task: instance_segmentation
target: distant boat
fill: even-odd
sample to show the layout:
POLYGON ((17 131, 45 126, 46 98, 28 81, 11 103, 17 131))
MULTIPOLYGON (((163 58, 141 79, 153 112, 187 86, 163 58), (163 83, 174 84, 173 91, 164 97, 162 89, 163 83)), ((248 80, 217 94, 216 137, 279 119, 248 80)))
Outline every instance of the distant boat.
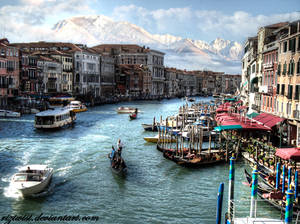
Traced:
POLYGON ((66 108, 71 110, 76 113, 83 112, 87 111, 88 110, 86 106, 80 101, 71 101, 66 107, 66 108))
POLYGON ((50 168, 46 165, 28 165, 24 167, 23 167, 13 176, 12 181, 12 186, 16 189, 25 197, 42 192, 49 184, 52 177, 53 172, 53 168, 50 168))
POLYGON ((0 110, 0 117, 19 117, 22 115, 18 112, 17 112, 6 110, 0 110))
POLYGON ((142 124, 143 127, 145 131, 150 131, 157 132, 158 130, 157 122, 156 124, 152 125, 154 124, 142 124))
POLYGON ((117 109, 117 113, 133 113, 137 111, 137 112, 141 112, 136 108, 130 107, 120 107, 117 109))
POLYGON ((35 117, 35 128, 40 129, 51 129, 60 128, 68 125, 73 124, 76 119, 76 113, 71 110, 63 108, 56 108, 58 109, 44 111, 36 114, 35 117))
POLYGON ((137 114, 135 113, 133 113, 129 115, 130 120, 133 120, 137 118, 137 114))

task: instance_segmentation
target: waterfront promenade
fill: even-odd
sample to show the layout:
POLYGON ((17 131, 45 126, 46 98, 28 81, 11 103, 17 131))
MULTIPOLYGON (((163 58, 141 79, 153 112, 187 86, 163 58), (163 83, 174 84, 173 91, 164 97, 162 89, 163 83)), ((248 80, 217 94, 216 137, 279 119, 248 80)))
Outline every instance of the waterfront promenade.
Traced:
MULTIPOLYGON (((28 214, 39 215, 43 213, 47 215, 66 215, 99 216, 99 223, 200 223, 206 224, 215 223, 216 200, 219 183, 228 181, 228 163, 201 169, 187 169, 165 159, 157 149, 155 144, 145 143, 143 137, 156 134, 144 132, 141 123, 151 123, 155 115, 158 120, 160 115, 165 116, 175 114, 183 103, 179 98, 170 100, 129 102, 92 107, 86 112, 78 114, 76 123, 74 127, 53 132, 36 131, 33 125, 34 115, 25 115, 18 119, 0 119, 0 193, 0 217, 11 214, 28 214), (45 163, 54 168, 55 172, 48 192, 40 197, 31 199, 19 199, 9 188, 9 178, 16 172, 16 168, 29 163, 45 163), (109 162, 106 156, 110 152, 112 144, 116 146, 118 138, 121 138, 125 145, 122 155, 126 161, 128 168, 128 175, 124 178, 113 175, 110 169, 109 162), (120 106, 130 106, 137 107, 142 111, 136 120, 129 121, 128 114, 117 114, 115 110, 120 106)), ((241 184, 244 180, 243 172, 244 162, 237 162, 236 171, 235 197, 239 210, 237 215, 245 216, 249 214, 249 208, 250 188, 241 184)), ((279 213, 273 208, 268 207, 265 203, 260 202, 258 215, 262 214, 277 218, 279 213)), ((213 98, 197 98, 209 101, 213 98)), ((227 193, 223 199, 227 201, 227 193)), ((79 223, 74 221, 69 223, 79 223)))

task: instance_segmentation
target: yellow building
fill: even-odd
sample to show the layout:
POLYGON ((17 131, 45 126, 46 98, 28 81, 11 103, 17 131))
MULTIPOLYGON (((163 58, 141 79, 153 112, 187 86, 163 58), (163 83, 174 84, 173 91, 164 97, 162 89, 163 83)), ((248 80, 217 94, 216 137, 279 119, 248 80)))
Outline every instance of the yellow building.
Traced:
POLYGON ((287 130, 288 133, 287 140, 290 145, 300 146, 300 78, 300 19, 276 30, 277 38, 279 42, 278 62, 277 79, 277 91, 276 114, 287 119, 288 123, 287 130))

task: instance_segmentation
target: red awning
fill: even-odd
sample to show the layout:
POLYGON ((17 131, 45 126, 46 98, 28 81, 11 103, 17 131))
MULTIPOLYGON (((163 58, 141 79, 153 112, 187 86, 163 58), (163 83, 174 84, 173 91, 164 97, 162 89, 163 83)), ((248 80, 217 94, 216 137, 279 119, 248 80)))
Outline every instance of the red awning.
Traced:
POLYGON ((300 162, 300 148, 278 148, 275 155, 285 160, 292 160, 296 162, 300 162))
POLYGON ((265 113, 262 113, 252 119, 261 123, 267 127, 271 128, 275 126, 277 124, 283 121, 284 119, 285 118, 281 118, 277 116, 265 113))
POLYGON ((216 120, 219 126, 220 125, 241 125, 244 130, 260 130, 269 131, 272 129, 248 118, 240 115, 240 114, 235 113, 229 114, 227 113, 223 113, 216 116, 216 120))

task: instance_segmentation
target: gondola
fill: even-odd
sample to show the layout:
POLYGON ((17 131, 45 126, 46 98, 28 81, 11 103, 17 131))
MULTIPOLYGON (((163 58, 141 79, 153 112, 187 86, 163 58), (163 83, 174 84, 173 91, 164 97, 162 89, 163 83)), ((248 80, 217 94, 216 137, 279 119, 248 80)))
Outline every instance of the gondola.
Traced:
POLYGON ((157 149, 162 152, 163 152, 163 156, 167 159, 172 161, 180 165, 185 167, 196 168, 207 166, 220 163, 225 162, 225 152, 220 152, 222 153, 216 152, 208 154, 206 149, 205 152, 201 153, 201 158, 199 155, 192 157, 194 158, 189 157, 189 148, 184 148, 183 155, 179 152, 176 156, 176 150, 174 149, 165 149, 158 144, 157 149))
POLYGON ((126 164, 124 160, 121 156, 116 156, 119 157, 114 159, 114 161, 110 156, 110 154, 108 154, 108 158, 110 159, 110 164, 112 172, 119 175, 125 175, 127 172, 127 168, 126 164))
POLYGON ((137 114, 135 113, 133 113, 129 115, 130 120, 133 120, 137 118, 137 114))
MULTIPOLYGON (((265 201, 270 204, 276 208, 281 211, 285 211, 285 195, 280 191, 276 191, 276 189, 272 188, 265 188, 266 185, 263 184, 258 182, 258 186, 257 193, 261 199, 262 198, 265 201)), ((252 179, 251 174, 248 173, 246 169, 244 170, 245 176, 249 186, 251 187, 252 179)), ((293 210, 293 216, 298 216, 296 215, 300 212, 300 208, 299 205, 295 205, 294 203, 293 210)))
POLYGON ((170 160, 182 166, 192 168, 198 168, 202 167, 216 164, 220 163, 225 162, 225 159, 221 157, 212 159, 205 159, 203 154, 202 157, 196 156, 193 158, 189 158, 186 156, 182 157, 179 155, 177 156, 168 152, 164 152, 164 154, 163 154, 165 158, 170 160))

